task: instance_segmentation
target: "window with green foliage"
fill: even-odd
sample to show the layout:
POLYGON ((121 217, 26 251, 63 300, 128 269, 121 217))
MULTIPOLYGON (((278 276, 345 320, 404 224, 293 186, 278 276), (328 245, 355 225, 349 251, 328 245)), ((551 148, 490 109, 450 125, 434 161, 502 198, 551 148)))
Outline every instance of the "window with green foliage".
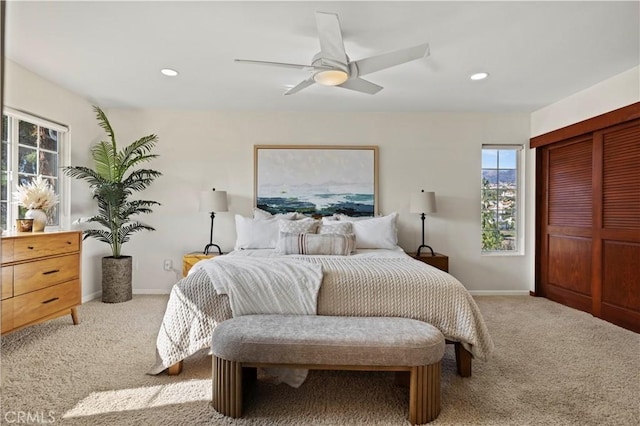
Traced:
POLYGON ((520 235, 521 224, 520 215, 520 158, 522 147, 509 145, 482 145, 481 206, 482 251, 486 253, 496 252, 498 253, 519 252, 522 245, 520 235))
MULTIPOLYGON (((18 111, 6 110, 2 116, 1 173, 0 227, 5 230, 12 230, 16 219, 24 217, 25 209, 16 205, 13 201, 13 193, 19 185, 27 184, 34 178, 40 175, 47 180, 56 193, 62 196, 63 188, 60 171, 63 164, 63 153, 67 138, 68 129, 64 126, 18 111)), ((48 226, 61 226, 60 203, 49 211, 48 226)))

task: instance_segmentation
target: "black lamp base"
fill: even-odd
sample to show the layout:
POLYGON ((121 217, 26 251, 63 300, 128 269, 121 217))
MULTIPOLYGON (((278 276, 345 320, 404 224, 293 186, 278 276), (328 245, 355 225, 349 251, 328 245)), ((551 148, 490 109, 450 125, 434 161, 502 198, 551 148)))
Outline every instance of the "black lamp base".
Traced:
POLYGON ((221 249, 218 245, 213 243, 213 232, 215 213, 211 211, 210 216, 211 220, 210 235, 210 243, 206 245, 203 251, 205 255, 209 254, 209 248, 212 247, 216 247, 220 256, 222 253, 221 249))
POLYGON ((209 248, 212 247, 216 247, 219 255, 223 255, 222 254, 221 248, 216 244, 210 243, 206 245, 202 253, 206 255, 209 254, 209 248))
POLYGON ((424 239, 425 233, 425 217, 426 217, 425 213, 421 213, 422 229, 422 243, 418 248, 417 253, 416 251, 416 256, 420 256, 422 247, 423 248, 429 248, 430 251, 432 256, 436 256, 433 250, 430 246, 426 245, 425 244, 425 237, 424 239))
POLYGON ((419 257, 421 253, 421 249, 424 248, 428 248, 431 252, 431 256, 435 256, 435 253, 431 247, 427 245, 421 244, 423 245, 420 245, 416 253, 416 257, 419 257))

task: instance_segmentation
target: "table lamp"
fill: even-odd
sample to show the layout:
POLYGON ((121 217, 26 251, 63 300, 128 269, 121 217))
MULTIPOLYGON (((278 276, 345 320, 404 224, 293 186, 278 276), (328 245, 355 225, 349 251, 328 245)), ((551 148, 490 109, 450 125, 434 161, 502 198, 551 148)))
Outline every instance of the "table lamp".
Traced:
POLYGON ((219 245, 213 243, 213 235, 215 212, 228 212, 227 191, 217 191, 214 187, 212 191, 203 191, 200 195, 200 206, 199 211, 204 212, 210 212, 211 223, 210 232, 210 242, 205 247, 203 251, 205 255, 209 253, 209 249, 212 247, 216 247, 221 256, 222 252, 219 245))
POLYGON ((428 248, 431 252, 431 256, 436 256, 431 246, 425 245, 425 218, 427 213, 434 213, 437 211, 436 207, 435 192, 426 192, 422 189, 421 192, 412 194, 410 205, 410 213, 420 213, 422 222, 422 243, 419 247, 416 254, 419 258, 422 248, 428 248))

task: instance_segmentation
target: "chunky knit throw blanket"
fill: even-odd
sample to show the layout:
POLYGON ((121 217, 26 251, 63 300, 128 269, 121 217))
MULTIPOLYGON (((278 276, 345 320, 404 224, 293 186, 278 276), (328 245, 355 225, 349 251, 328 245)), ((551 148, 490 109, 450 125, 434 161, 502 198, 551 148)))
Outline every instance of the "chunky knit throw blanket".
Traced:
MULTIPOLYGON (((323 276, 317 300, 317 314, 340 316, 380 316, 413 318, 433 325, 439 329, 448 340, 459 342, 478 359, 486 360, 493 350, 493 343, 481 314, 472 297, 461 283, 451 275, 409 257, 397 258, 361 258, 339 257, 286 256, 322 266, 323 276)), ((204 348, 209 347, 212 333, 217 324, 233 316, 227 295, 217 293, 203 264, 195 271, 177 283, 172 289, 163 321, 157 339, 157 361, 148 373, 156 374, 204 348)), ((269 262, 277 264, 278 258, 270 258, 269 262)), ((199 263, 215 262, 216 258, 199 263)))

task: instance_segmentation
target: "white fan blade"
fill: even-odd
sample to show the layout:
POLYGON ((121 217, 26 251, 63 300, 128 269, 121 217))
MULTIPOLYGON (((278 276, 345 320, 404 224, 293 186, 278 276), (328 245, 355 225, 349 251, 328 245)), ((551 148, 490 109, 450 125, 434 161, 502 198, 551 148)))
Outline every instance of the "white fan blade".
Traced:
POLYGON ((317 70, 328 70, 333 68, 328 67, 308 65, 298 64, 283 63, 277 62, 264 61, 252 60, 238 59, 234 59, 235 62, 253 64, 273 66, 291 68, 306 70, 310 71, 317 70))
POLYGON ((346 65, 348 60, 345 50, 338 16, 337 14, 322 12, 316 12, 316 21, 322 56, 324 58, 331 59, 343 64, 346 65))
POLYGON ((307 87, 315 83, 313 77, 309 77, 309 78, 299 83, 285 92, 284 95, 289 95, 294 94, 307 87))
POLYGON ((383 89, 383 87, 375 84, 363 79, 359 78, 353 78, 355 79, 350 79, 340 85, 335 87, 340 87, 369 94, 373 95, 383 89))
POLYGON ((368 74, 418 59, 425 57, 429 55, 429 44, 425 43, 417 46, 390 52, 358 60, 353 62, 356 64, 359 76, 368 74))

